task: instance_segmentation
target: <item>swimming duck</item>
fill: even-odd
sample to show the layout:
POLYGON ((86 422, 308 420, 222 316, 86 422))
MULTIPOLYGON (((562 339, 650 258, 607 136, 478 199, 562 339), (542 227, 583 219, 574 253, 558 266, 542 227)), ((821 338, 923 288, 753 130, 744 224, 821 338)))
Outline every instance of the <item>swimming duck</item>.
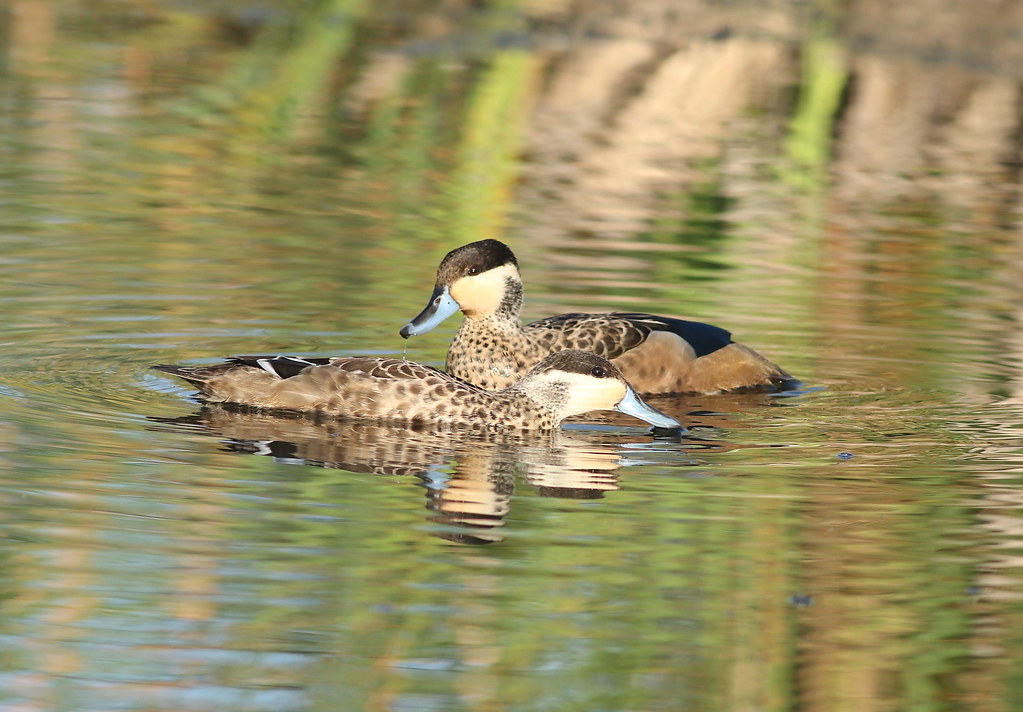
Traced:
POLYGON ((425 424, 462 425, 482 429, 555 430, 565 418, 593 410, 617 410, 661 428, 681 429, 679 422, 643 403, 625 380, 619 368, 596 354, 568 349, 552 355, 533 367, 517 382, 497 392, 489 392, 429 366, 399 359, 362 357, 322 358, 300 358, 280 356, 241 356, 210 366, 158 365, 153 368, 179 376, 198 388, 207 402, 230 403, 254 408, 295 411, 341 417, 425 424))
POLYGON ((508 246, 498 240, 489 239, 467 244, 448 253, 438 267, 436 286, 425 309, 399 331, 404 338, 429 332, 460 308, 466 316, 447 353, 446 370, 455 376, 487 389, 504 388, 548 355, 566 349, 590 350, 614 362, 637 391, 644 394, 709 393, 752 388, 776 388, 795 381, 788 373, 747 346, 732 341, 730 332, 714 325, 642 313, 562 314, 522 325, 519 318, 524 292, 516 258, 508 246))

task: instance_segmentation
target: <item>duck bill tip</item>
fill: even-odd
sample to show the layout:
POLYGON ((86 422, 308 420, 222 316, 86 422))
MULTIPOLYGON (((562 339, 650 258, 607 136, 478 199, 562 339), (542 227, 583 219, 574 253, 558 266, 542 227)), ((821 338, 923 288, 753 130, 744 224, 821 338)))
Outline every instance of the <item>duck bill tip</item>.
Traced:
POLYGON ((656 428, 663 429, 682 430, 683 426, 675 419, 648 405, 636 393, 630 386, 624 396, 615 407, 615 410, 644 421, 656 428))
POLYGON ((448 317, 459 310, 459 305, 450 295, 447 286, 438 285, 434 290, 425 309, 412 320, 399 330, 399 334, 405 339, 427 333, 435 328, 448 317))

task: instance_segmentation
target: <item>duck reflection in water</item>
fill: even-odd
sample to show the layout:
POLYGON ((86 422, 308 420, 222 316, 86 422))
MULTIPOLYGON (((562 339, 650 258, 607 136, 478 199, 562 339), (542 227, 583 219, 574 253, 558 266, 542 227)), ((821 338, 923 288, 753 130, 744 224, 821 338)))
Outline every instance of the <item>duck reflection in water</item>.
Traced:
POLYGON ((438 536, 458 543, 481 544, 501 541, 518 474, 542 496, 582 499, 599 498, 619 487, 617 471, 627 464, 656 461, 659 456, 674 466, 687 462, 678 444, 679 434, 655 440, 633 428, 567 429, 541 437, 463 429, 455 431, 428 432, 391 424, 245 411, 208 403, 197 414, 159 422, 192 429, 223 439, 229 451, 274 457, 283 462, 341 469, 359 473, 418 477, 427 490, 427 505, 438 536))

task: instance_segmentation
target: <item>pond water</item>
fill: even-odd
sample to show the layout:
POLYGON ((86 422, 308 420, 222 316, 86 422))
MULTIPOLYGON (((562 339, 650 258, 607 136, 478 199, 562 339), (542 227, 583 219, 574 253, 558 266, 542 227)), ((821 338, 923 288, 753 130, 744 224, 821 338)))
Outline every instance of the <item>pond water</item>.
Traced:
POLYGON ((1023 289, 1020 229, 1020 7, 965 10, 937 1, 895 6, 716 5, 695 2, 366 4, 357 2, 14 2, 0 5, 0 651, 0 707, 6 710, 516 710, 1018 710, 1023 652, 1023 289), (651 399, 690 428, 683 439, 659 439, 630 419, 574 422, 552 437, 495 437, 201 410, 186 384, 149 369, 155 363, 210 363, 232 353, 385 354, 440 365, 459 318, 405 344, 397 330, 427 302, 438 260, 454 246, 485 237, 503 238, 519 255, 529 319, 569 310, 642 310, 717 323, 801 378, 793 392, 651 399))

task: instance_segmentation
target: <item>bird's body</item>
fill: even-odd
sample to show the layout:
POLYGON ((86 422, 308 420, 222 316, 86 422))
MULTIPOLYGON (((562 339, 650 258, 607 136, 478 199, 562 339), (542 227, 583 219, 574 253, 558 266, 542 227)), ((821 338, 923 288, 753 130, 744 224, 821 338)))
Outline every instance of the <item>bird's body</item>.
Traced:
POLYGON ((436 287, 427 308, 400 331, 404 337, 426 333, 459 308, 466 316, 448 351, 446 367, 451 374, 487 389, 505 388, 548 355, 567 349, 590 351, 616 363, 637 392, 651 394, 699 392, 710 393, 749 388, 775 388, 794 381, 788 373, 747 346, 733 342, 729 331, 709 324, 642 313, 562 314, 522 325, 519 318, 523 294, 522 281, 514 255, 506 245, 493 239, 469 244, 450 252, 439 265, 436 287))
POLYGON ((425 365, 393 358, 352 357, 309 359, 275 356, 236 357, 212 366, 158 366, 154 368, 182 377, 200 390, 206 402, 235 404, 252 408, 303 412, 343 418, 367 419, 416 424, 458 425, 481 429, 548 430, 556 429, 564 418, 592 410, 615 409, 640 418, 658 427, 679 428, 679 423, 640 401, 617 367, 594 354, 566 350, 544 360, 512 385, 494 393, 425 365))

